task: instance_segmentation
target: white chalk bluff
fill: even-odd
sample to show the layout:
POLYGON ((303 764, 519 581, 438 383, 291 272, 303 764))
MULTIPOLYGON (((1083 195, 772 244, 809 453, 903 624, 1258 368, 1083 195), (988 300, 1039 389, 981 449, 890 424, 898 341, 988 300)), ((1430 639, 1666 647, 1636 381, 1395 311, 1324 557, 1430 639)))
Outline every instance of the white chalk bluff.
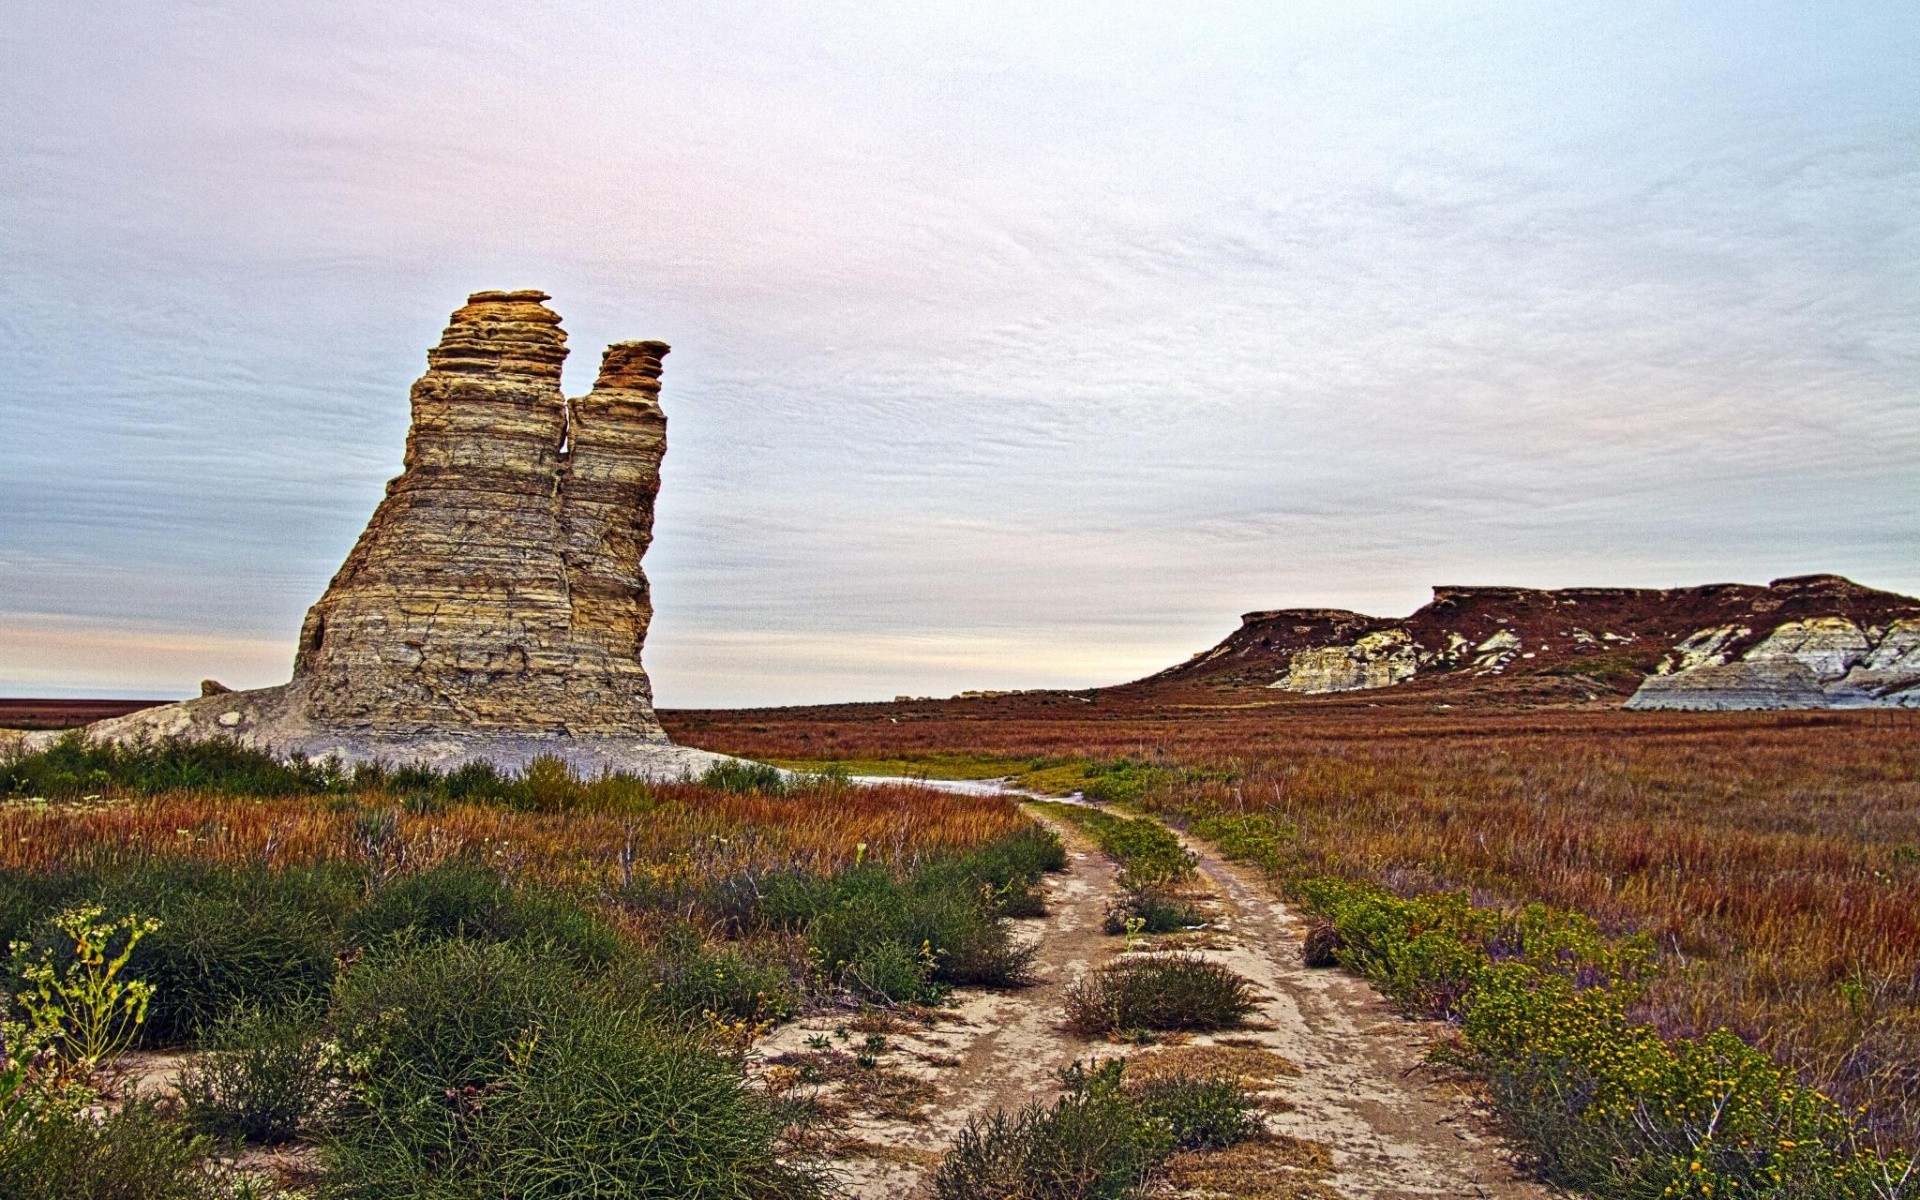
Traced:
POLYGON ((653 609, 641 560, 649 544, 667 423, 659 402, 665 342, 637 341, 608 346, 593 390, 570 401, 560 389, 566 337, 543 292, 476 292, 456 311, 413 389, 404 468, 301 630, 292 681, 277 688, 215 694, 95 724, 89 736, 118 740, 146 737, 225 737, 274 753, 447 766, 476 759, 515 768, 544 753, 586 770, 607 768, 670 776, 720 757, 671 745, 657 720, 641 653, 653 609))

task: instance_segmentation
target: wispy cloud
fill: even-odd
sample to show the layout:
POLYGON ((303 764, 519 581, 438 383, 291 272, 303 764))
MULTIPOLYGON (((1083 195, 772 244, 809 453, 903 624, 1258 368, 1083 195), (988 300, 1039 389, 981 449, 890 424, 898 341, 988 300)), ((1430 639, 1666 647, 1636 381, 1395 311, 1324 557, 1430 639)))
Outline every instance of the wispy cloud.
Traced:
MULTIPOLYGON (((663 702, 707 703, 894 695, 965 686, 1102 683, 1175 659, 1222 634, 1239 610, 1309 602, 1405 612, 1436 582, 1675 583, 1840 569, 1879 586, 1919 591, 1920 333, 1919 13, 1903 3, 1628 5, 926 6, 882 20, 867 6, 673 4, 501 10, 425 1, 299 9, 208 1, 183 7, 112 4, 29 13, 0 46, 0 398, 0 630, 27 613, 285 646, 398 465, 406 391, 449 308, 481 286, 543 286, 568 320, 578 391, 606 341, 664 336, 672 443, 650 571, 660 609, 647 654, 663 702)), ((45 688, 94 668, 53 643, 0 642, 0 689, 45 688)), ((286 654, 236 669, 242 684, 282 677, 286 654)))

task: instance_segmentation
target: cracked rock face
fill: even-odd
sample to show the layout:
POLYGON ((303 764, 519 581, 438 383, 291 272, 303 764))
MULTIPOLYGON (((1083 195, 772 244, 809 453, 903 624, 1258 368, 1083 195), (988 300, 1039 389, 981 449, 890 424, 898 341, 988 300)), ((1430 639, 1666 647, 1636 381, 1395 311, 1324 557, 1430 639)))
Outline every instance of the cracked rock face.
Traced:
POLYGON ((666 428, 658 399, 664 343, 625 343, 609 348, 593 392, 570 403, 559 389, 566 338, 541 292, 477 293, 453 318, 413 391, 405 466, 303 628, 293 676, 306 684, 310 717, 330 727, 402 734, 445 729, 662 738, 640 654, 652 609, 640 561, 649 541, 666 428))
POLYGON ((223 737, 275 753, 447 766, 480 759, 513 769, 542 754, 562 758, 584 772, 609 768, 672 777, 721 757, 670 745, 655 716, 641 653, 652 611, 641 560, 649 544, 667 425, 659 403, 664 342, 627 342, 608 347, 593 389, 570 401, 559 388, 567 338, 542 292, 477 292, 453 316, 411 393, 412 416, 403 467, 332 583, 304 620, 291 683, 255 691, 220 692, 95 724, 89 733, 103 739, 223 737))

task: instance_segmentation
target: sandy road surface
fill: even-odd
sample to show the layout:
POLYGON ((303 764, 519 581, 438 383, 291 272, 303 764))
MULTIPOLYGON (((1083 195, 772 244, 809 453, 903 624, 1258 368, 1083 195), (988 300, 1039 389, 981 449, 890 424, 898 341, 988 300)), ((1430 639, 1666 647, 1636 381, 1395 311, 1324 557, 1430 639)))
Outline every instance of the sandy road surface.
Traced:
MULTIPOLYGON (((1333 1197, 1362 1200, 1438 1197, 1544 1198, 1549 1192, 1521 1177, 1459 1096, 1419 1066, 1434 1029, 1396 1016, 1365 984, 1339 971, 1307 970, 1298 959, 1302 925, 1250 870, 1225 862, 1207 846, 1194 844, 1200 863, 1197 887, 1214 920, 1208 931, 1162 939, 1226 963, 1259 984, 1265 1002, 1246 1028, 1217 1035, 1168 1038, 1183 1052, 1218 1046, 1292 1065, 1265 1084, 1269 1129, 1282 1136, 1274 1166, 1257 1168, 1267 1184, 1259 1191, 1195 1190, 1168 1194, 1333 1197)), ((1058 1094, 1056 1071, 1078 1058, 1153 1055, 1168 1048, 1089 1042, 1060 1029, 1064 993, 1080 976, 1126 952, 1125 940, 1100 931, 1107 905, 1119 893, 1114 865, 1075 830, 1064 829, 1071 867, 1046 881, 1047 916, 1016 922, 1022 937, 1038 946, 1035 986, 1017 991, 960 990, 951 1009, 914 1021, 828 1012, 777 1029, 757 1047, 757 1072, 805 1086, 849 1111, 850 1135, 832 1150, 849 1195, 897 1200, 923 1193, 932 1165, 968 1118, 1058 1094)))

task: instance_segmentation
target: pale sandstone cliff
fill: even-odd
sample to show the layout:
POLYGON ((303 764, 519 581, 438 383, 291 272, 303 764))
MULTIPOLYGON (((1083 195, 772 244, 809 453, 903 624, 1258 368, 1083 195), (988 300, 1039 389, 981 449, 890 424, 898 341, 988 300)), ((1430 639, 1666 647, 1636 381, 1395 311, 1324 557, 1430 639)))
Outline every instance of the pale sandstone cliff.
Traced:
POLYGON ((608 347, 593 391, 569 402, 559 388, 566 337, 542 292, 477 292, 452 318, 413 392, 404 468, 302 629, 291 683, 278 688, 216 694, 95 724, 90 733, 107 738, 224 736, 274 753, 451 764, 478 758, 515 767, 540 754, 554 754, 588 770, 604 767, 673 775, 717 757, 671 746, 656 719, 640 656, 652 610, 641 558, 649 544, 667 423, 658 402, 664 342, 629 342, 608 347))

